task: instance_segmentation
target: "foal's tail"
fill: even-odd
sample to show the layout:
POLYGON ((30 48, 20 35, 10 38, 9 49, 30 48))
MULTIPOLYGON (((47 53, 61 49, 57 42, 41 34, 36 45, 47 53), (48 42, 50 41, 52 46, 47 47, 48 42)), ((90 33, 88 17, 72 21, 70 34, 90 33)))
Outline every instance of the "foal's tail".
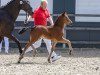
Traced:
POLYGON ((26 32, 27 30, 32 29, 31 25, 30 27, 25 27, 19 30, 18 34, 20 35, 26 32))

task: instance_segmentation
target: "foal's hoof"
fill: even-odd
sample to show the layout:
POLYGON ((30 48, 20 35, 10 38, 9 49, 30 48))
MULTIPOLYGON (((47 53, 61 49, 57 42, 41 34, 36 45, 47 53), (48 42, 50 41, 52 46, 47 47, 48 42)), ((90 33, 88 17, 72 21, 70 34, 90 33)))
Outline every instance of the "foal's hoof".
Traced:
POLYGON ((72 55, 72 50, 70 50, 69 53, 69 55, 72 55))
POLYGON ((33 57, 36 57, 36 55, 33 55, 33 57))
POLYGON ((33 57, 36 57, 38 55, 34 54, 33 57))
POLYGON ((20 56, 23 52, 23 50, 19 52, 20 54, 20 56))
POLYGON ((48 59, 48 63, 51 63, 50 59, 48 59))
POLYGON ((19 64, 20 62, 21 61, 16 62, 19 64))
POLYGON ((38 53, 36 49, 34 52, 33 50, 33 57, 37 57, 36 56, 38 53))
POLYGON ((35 53, 34 52, 33 57, 36 57, 37 53, 35 53))
POLYGON ((20 55, 21 56, 23 52, 21 52, 20 55))

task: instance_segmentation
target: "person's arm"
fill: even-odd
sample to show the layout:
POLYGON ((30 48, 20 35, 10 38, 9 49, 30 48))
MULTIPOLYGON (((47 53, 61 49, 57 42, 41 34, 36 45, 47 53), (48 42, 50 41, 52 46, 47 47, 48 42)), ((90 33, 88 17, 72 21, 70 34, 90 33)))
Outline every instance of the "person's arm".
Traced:
POLYGON ((33 14, 28 16, 27 21, 27 22, 32 18, 34 18, 36 11, 34 11, 33 14))
POLYGON ((30 14, 27 20, 28 22, 31 18, 31 17, 30 14))
POLYGON ((30 14, 27 19, 27 20, 24 21, 24 24, 27 24, 31 17, 30 14))
POLYGON ((53 27, 54 23, 52 18, 51 15, 48 19, 48 20, 53 27))

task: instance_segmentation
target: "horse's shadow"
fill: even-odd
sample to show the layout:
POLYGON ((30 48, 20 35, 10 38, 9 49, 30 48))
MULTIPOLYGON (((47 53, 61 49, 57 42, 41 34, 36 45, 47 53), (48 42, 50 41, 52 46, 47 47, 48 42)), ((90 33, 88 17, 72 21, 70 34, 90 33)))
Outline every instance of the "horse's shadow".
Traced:
POLYGON ((43 63, 39 62, 41 63, 35 62, 23 62, 19 63, 15 62, 16 63, 9 63, 4 65, 7 67, 14 65, 58 65, 53 63, 55 62, 51 63, 53 64, 46 62, 43 63))
MULTIPOLYGON (((61 52, 61 54, 62 58, 61 59, 63 58, 67 60, 67 58, 100 58, 100 49, 74 49, 73 54, 74 55, 69 55, 68 53, 68 49, 67 51, 61 52)), ((34 65, 51 65, 51 64, 55 65, 57 64, 55 62, 51 63, 52 64, 48 63, 48 61, 44 61, 40 62, 42 61, 38 62, 34 60, 36 59, 31 59, 35 61, 23 61, 19 64, 17 62, 16 60, 16 62, 12 62, 5 64, 5 66, 18 65, 29 65, 29 64, 34 65)), ((44 59, 45 56, 46 60, 48 55, 47 53, 37 53, 39 54, 35 57, 34 58, 40 58, 44 59)), ((28 58, 33 58, 32 54, 32 52, 28 53, 24 56, 28 58)), ((11 54, 9 55, 13 55, 15 54, 11 54)))
MULTIPOLYGON (((55 51, 58 55, 61 55, 62 57, 69 58, 69 57, 78 58, 78 57, 83 57, 83 58, 95 58, 95 57, 100 57, 100 49, 97 49, 97 48, 74 48, 73 52, 72 52, 72 55, 69 55, 69 50, 68 49, 59 49, 55 51)), ((41 53, 41 52, 38 52, 38 53, 36 57, 46 57, 47 58, 48 57, 48 53, 47 52, 44 53, 45 52, 41 53)), ((25 54, 26 55, 26 57, 33 57, 32 55, 32 52, 30 52, 25 54)), ((34 57, 35 58, 35 57, 34 57)))

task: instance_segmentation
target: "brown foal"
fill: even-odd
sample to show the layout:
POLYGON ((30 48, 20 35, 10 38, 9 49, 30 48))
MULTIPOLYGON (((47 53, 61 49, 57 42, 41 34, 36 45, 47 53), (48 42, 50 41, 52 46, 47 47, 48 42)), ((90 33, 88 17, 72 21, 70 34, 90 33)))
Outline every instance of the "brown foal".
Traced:
POLYGON ((69 52, 70 56, 73 49, 71 45, 71 43, 68 39, 64 38, 64 29, 65 25, 68 25, 72 23, 72 22, 69 18, 66 12, 65 12, 61 14, 56 21, 54 25, 54 26, 45 27, 43 26, 37 26, 32 29, 30 33, 30 37, 29 41, 26 45, 24 49, 22 54, 21 54, 18 61, 19 64, 24 55, 26 50, 27 50, 31 45, 35 52, 35 50, 36 50, 32 44, 34 43, 41 38, 43 38, 50 39, 52 42, 52 48, 51 52, 48 57, 48 61, 50 64, 51 61, 50 60, 52 52, 55 50, 55 47, 58 42, 61 43, 63 43, 68 44, 69 48, 69 52))

